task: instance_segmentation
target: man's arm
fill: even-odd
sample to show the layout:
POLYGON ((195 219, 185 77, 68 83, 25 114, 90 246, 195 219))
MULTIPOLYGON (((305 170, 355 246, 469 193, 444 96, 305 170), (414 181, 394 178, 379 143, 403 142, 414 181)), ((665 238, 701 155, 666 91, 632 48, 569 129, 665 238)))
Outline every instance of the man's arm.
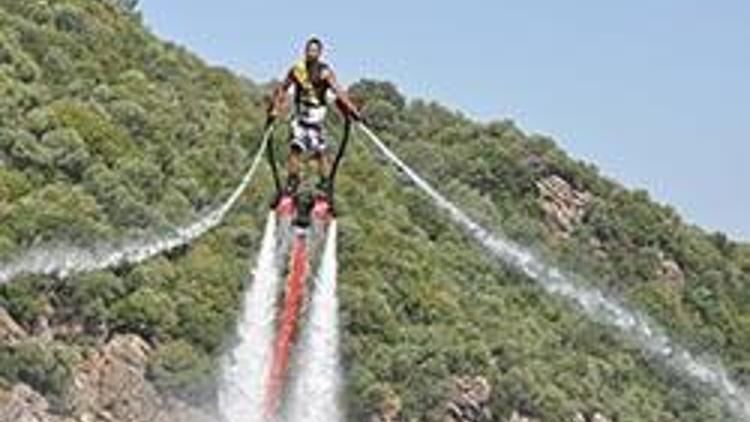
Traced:
POLYGON ((288 92, 293 83, 293 76, 291 71, 286 73, 286 76, 283 81, 277 84, 273 91, 271 102, 269 106, 268 115, 269 119, 275 119, 282 111, 286 109, 288 102, 288 92))
POLYGON ((344 111, 357 120, 361 120, 361 114, 357 106, 353 102, 344 88, 338 83, 335 73, 329 69, 323 74, 324 79, 328 82, 331 88, 336 96, 338 101, 342 104, 345 109, 344 111))

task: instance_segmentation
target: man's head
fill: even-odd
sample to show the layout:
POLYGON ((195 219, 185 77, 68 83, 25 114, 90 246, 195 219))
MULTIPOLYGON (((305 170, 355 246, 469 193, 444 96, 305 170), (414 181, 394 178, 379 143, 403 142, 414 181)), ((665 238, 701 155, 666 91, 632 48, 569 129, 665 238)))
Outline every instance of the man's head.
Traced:
POLYGON ((305 45, 305 57, 307 62, 311 62, 313 63, 319 61, 323 53, 323 44, 321 40, 317 37, 313 37, 308 40, 305 45))

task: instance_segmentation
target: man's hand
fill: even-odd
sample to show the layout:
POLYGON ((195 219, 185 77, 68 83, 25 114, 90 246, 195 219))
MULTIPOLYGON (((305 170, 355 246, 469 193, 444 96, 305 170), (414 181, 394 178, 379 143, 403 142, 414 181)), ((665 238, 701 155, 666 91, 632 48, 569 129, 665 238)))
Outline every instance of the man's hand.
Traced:
POLYGON ((270 103, 266 111, 266 125, 267 127, 271 125, 275 122, 278 117, 279 113, 277 106, 273 103, 274 102, 270 103))
POLYGON ((362 115, 360 111, 350 100, 348 101, 342 96, 337 98, 335 103, 337 108, 343 117, 354 120, 360 122, 362 121, 362 115))
POLYGON ((277 92, 277 88, 274 88, 272 92, 264 98, 266 105, 266 126, 268 126, 274 122, 278 115, 276 104, 278 100, 277 97, 278 93, 277 92))
POLYGON ((275 121, 277 117, 277 115, 276 114, 269 111, 267 114, 266 123, 266 127, 268 127, 272 125, 275 121))
POLYGON ((322 75, 329 83, 337 99, 337 104, 342 112, 349 117, 353 118, 356 121, 361 121, 362 116, 358 108, 353 102, 344 88, 339 84, 333 71, 329 69, 322 75))
POLYGON ((288 98, 287 97, 287 92, 293 83, 292 74, 291 69, 287 74, 286 78, 280 83, 276 84, 271 95, 267 110, 267 125, 272 124, 284 110, 286 110, 288 98))
POLYGON ((353 118, 355 122, 359 123, 363 123, 365 122, 361 112, 357 109, 355 109, 351 111, 352 116, 352 120, 353 118))
POLYGON ((350 116, 357 122, 363 122, 363 117, 359 109, 355 108, 352 108, 350 111, 350 116))

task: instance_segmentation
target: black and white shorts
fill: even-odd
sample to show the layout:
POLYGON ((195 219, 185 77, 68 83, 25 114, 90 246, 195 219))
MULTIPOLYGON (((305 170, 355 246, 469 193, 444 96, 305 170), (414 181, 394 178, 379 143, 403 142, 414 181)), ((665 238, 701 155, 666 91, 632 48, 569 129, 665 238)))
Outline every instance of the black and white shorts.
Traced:
POLYGON ((291 147, 302 153, 321 154, 327 152, 327 144, 323 134, 323 125, 306 123, 298 119, 293 119, 291 125, 291 147))

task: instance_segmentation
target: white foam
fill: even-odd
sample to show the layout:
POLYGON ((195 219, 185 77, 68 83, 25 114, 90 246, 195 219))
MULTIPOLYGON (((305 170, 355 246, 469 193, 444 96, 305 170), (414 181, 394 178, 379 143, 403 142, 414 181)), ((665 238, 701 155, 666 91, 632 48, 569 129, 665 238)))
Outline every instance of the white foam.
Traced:
POLYGON ((268 219, 252 283, 245 296, 242 313, 237 326, 237 336, 239 341, 226 358, 223 367, 219 393, 219 408, 221 415, 226 422, 263 422, 263 389, 271 358, 276 302, 280 278, 276 257, 276 214, 271 212, 268 219))
POLYGON ((288 422, 338 422, 343 420, 343 414, 339 400, 342 380, 340 363, 338 305, 336 292, 337 278, 337 262, 336 251, 337 233, 336 220, 330 223, 319 272, 316 278, 310 310, 310 316, 305 327, 297 365, 298 371, 293 385, 288 422))

